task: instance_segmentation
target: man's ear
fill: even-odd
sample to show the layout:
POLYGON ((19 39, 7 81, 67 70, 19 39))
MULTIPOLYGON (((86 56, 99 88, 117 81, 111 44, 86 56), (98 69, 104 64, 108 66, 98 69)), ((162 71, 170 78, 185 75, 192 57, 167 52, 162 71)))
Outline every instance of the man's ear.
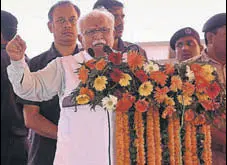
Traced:
POLYGON ((47 24, 48 26, 49 31, 52 33, 53 33, 53 23, 49 21, 47 24))
POLYGON ((84 46, 82 36, 79 34, 78 35, 78 39, 82 46, 83 48, 84 46))

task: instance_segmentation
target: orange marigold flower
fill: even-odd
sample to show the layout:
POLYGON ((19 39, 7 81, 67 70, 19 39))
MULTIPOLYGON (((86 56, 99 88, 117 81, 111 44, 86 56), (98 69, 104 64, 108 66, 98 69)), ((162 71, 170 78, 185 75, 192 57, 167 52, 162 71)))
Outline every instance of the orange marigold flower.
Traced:
POLYGON ((166 81, 168 77, 166 74, 160 71, 153 71, 155 72, 151 72, 150 77, 150 78, 159 84, 163 86, 166 84, 166 81))
POLYGON ((178 88, 180 91, 182 88, 182 81, 180 77, 178 76, 173 76, 171 79, 171 83, 170 90, 175 91, 173 92, 177 92, 178 88))
POLYGON ((123 74, 121 70, 120 72, 120 70, 116 68, 112 70, 114 71, 111 73, 110 74, 111 79, 115 82, 119 82, 122 77, 122 73, 123 74))
POLYGON ((102 71, 105 67, 107 63, 106 62, 103 58, 101 59, 97 62, 95 66, 97 70, 102 71))
POLYGON ((155 99, 158 103, 162 103, 166 100, 164 99, 168 97, 167 94, 169 91, 168 87, 161 88, 157 87, 156 86, 156 90, 154 95, 155 99))
POLYGON ((190 69, 195 73, 193 74, 197 74, 201 72, 202 70, 202 66, 199 64, 194 63, 190 65, 190 69))
POLYGON ((135 106, 136 110, 140 112, 144 112, 148 110, 149 104, 147 101, 143 100, 138 100, 135 104, 135 106))
POLYGON ((79 71, 78 75, 80 80, 81 80, 83 84, 85 84, 88 78, 88 74, 89 70, 84 67, 86 66, 82 66, 79 71))
POLYGON ((190 109, 186 111, 184 115, 184 117, 185 121, 190 122, 193 120, 194 120, 195 116, 195 112, 191 109, 190 109))
POLYGON ((205 91, 205 95, 206 93, 211 99, 215 99, 219 94, 221 90, 221 89, 218 83, 217 82, 213 82, 215 83, 209 85, 205 91))
POLYGON ((165 117, 171 117, 176 110, 174 107, 175 106, 167 106, 163 112, 162 114, 162 118, 165 119, 167 118, 165 117))
POLYGON ((186 96, 192 96, 195 90, 195 86, 189 82, 185 82, 183 85, 182 91, 183 89, 183 95, 186 96))
POLYGON ((124 56, 120 53, 113 53, 115 52, 111 53, 108 57, 109 62, 110 61, 115 65, 120 65, 122 62, 122 56, 124 56))
POLYGON ((147 81, 149 77, 148 76, 145 72, 146 71, 141 70, 137 70, 139 71, 136 71, 135 76, 143 83, 147 81))
POLYGON ((170 64, 165 64, 165 68, 164 73, 168 75, 170 75, 174 73, 175 71, 174 65, 169 63, 170 64))
POLYGON ((87 88, 83 87, 80 89, 80 95, 86 95, 90 97, 90 100, 93 100, 94 98, 94 92, 91 90, 87 88))
POLYGON ((145 62, 145 60, 144 56, 143 56, 139 54, 135 51, 131 51, 128 53, 127 60, 128 64, 131 69, 134 70, 137 68, 141 69, 143 66, 145 62))
POLYGON ((204 114, 202 114, 198 115, 193 121, 193 124, 196 125, 202 125, 206 123, 206 116, 205 118, 204 114))
POLYGON ((200 101, 200 102, 207 112, 208 111, 214 111, 220 107, 220 104, 219 103, 214 101, 215 100, 202 100, 204 101, 200 101))
POLYGON ((95 66, 96 60, 92 59, 88 61, 84 64, 87 66, 87 67, 91 69, 91 70, 95 68, 95 66))

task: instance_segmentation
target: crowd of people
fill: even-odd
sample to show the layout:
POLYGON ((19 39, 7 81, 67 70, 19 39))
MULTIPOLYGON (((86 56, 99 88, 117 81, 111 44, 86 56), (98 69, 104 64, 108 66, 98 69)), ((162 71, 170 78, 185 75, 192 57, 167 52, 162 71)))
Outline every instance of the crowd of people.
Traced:
MULTIPOLYGON (((48 28, 54 39, 50 49, 31 59, 25 54, 26 44, 22 36, 17 35, 17 18, 9 12, 1 10, 1 164, 7 165, 100 165, 115 164, 114 159, 114 148, 113 137, 109 140, 108 124, 106 111, 98 110, 94 113, 91 112, 88 106, 80 106, 76 114, 74 105, 66 105, 62 104, 64 100, 79 83, 78 77, 75 72, 81 62, 89 60, 96 56, 103 56, 107 55, 103 50, 103 45, 107 45, 114 50, 124 52, 130 49, 139 49, 140 54, 147 59, 147 55, 145 50, 137 45, 136 47, 127 47, 133 44, 122 40, 122 36, 124 31, 124 5, 120 2, 116 0, 98 0, 94 5, 92 10, 82 18, 79 7, 70 1, 59 1, 51 7, 48 13, 48 28), (111 143, 111 154, 108 153, 108 147, 111 143), (88 51, 91 48, 93 52, 88 51)), ((170 46, 176 56, 176 62, 206 62, 216 67, 220 78, 220 82, 226 85, 226 13, 220 13, 210 17, 201 28, 204 33, 205 43, 205 49, 201 41, 200 37, 197 31, 190 27, 183 28, 174 33, 170 40, 170 46)), ((212 127, 212 146, 214 165, 226 165, 226 126, 223 124, 221 128, 212 127)), ((114 112, 111 112, 110 130, 112 135, 114 131, 114 112)))

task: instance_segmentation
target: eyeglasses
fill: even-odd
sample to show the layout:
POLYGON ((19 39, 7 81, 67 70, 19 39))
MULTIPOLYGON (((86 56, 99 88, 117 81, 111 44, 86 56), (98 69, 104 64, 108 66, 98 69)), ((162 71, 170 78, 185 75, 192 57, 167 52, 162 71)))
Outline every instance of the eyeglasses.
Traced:
POLYGON ((92 36, 99 32, 103 34, 106 34, 110 32, 110 28, 103 27, 98 29, 93 29, 87 30, 83 33, 85 34, 83 35, 92 36))
POLYGON ((72 17, 67 20, 64 18, 60 18, 56 20, 56 23, 63 25, 63 24, 68 21, 71 23, 69 24, 75 25, 77 23, 77 19, 74 17, 72 17))
POLYGON ((174 47, 182 49, 184 45, 187 45, 189 47, 195 46, 197 44, 195 42, 191 40, 188 40, 184 42, 180 42, 176 43, 176 46, 174 47))

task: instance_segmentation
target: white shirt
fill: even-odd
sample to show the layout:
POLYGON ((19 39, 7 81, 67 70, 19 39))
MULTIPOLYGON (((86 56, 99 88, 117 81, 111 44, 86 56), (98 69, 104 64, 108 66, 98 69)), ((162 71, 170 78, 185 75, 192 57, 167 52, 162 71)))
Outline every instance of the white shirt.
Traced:
POLYGON ((91 58, 86 52, 81 52, 74 56, 59 57, 48 64, 46 68, 37 72, 30 72, 28 67, 24 60, 16 61, 12 61, 11 65, 7 68, 9 77, 15 91, 15 93, 24 99, 35 101, 40 101, 49 100, 58 93, 61 110, 58 128, 58 133, 57 148, 55 156, 54 165, 110 165, 109 159, 111 159, 111 164, 114 165, 113 135, 114 129, 114 123, 115 117, 113 112, 109 114, 109 119, 107 113, 102 107, 97 107, 95 111, 91 111, 89 105, 78 106, 76 113, 75 111, 75 107, 63 107, 62 102, 65 97, 69 96, 73 89, 77 87, 79 83, 78 75, 74 72, 79 68, 81 63, 91 58), (110 148, 110 155, 109 152, 109 146, 110 148), (22 77, 23 81, 21 83, 22 77))

